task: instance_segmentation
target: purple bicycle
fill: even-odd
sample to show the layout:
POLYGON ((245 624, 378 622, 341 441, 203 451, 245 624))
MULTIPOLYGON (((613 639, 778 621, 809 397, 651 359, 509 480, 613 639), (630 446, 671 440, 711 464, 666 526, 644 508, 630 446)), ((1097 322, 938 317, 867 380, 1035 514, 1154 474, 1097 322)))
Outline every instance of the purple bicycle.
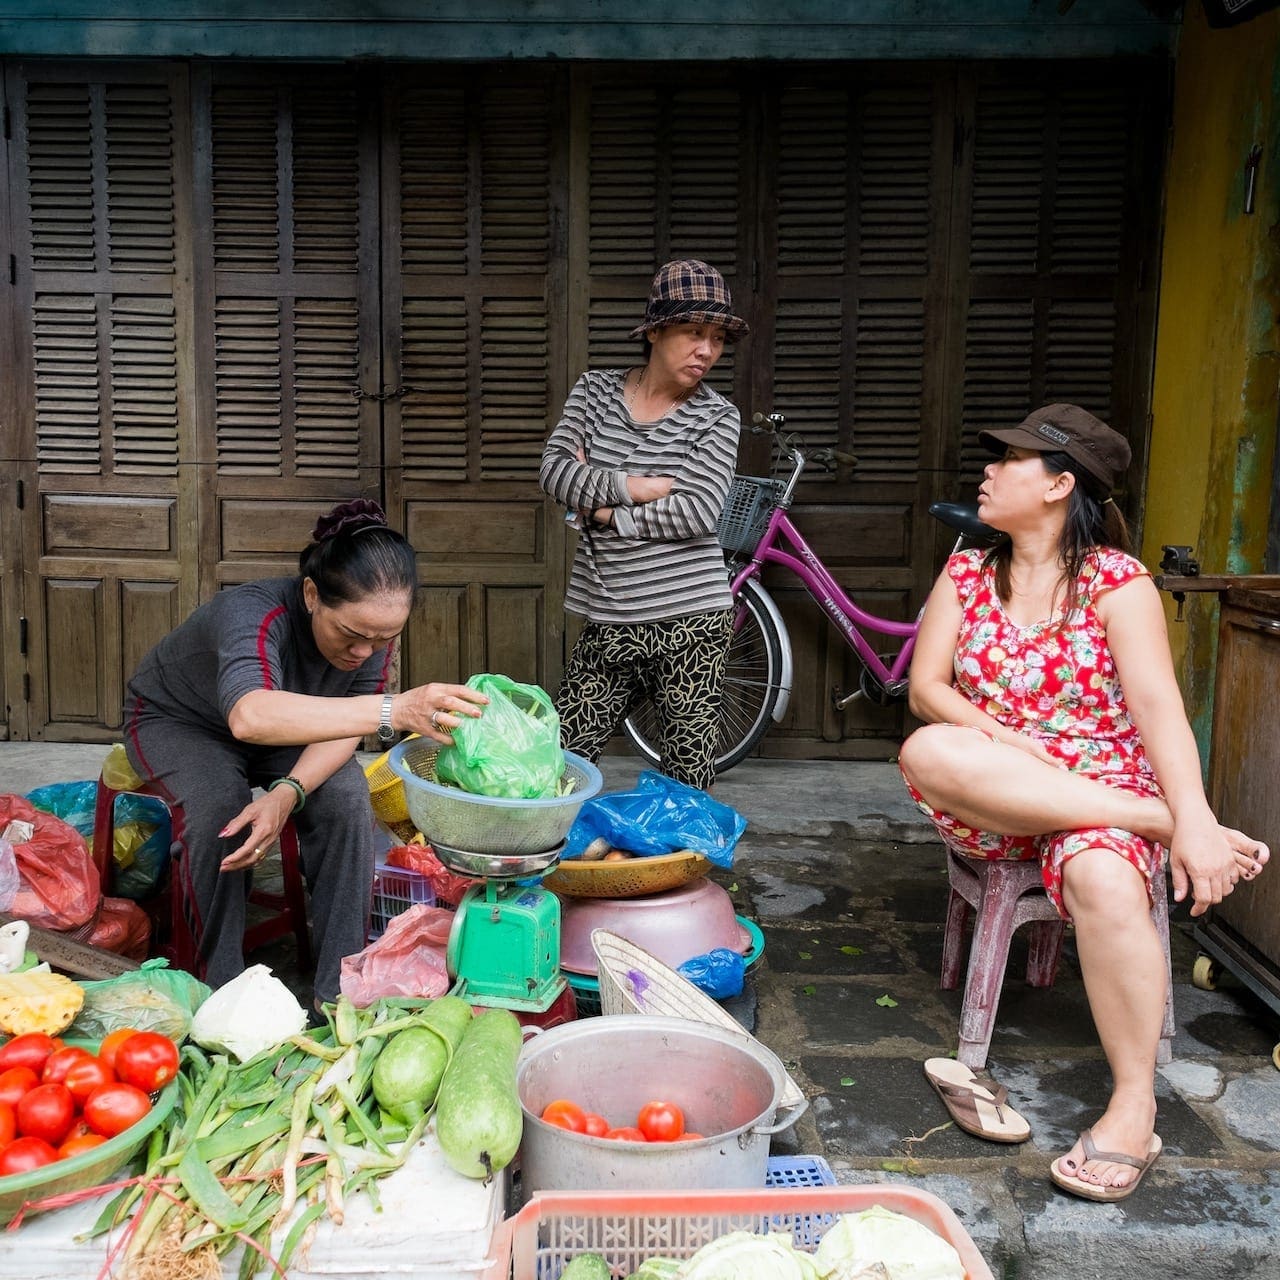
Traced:
MULTIPOLYGON (((798 483, 807 466, 856 465, 856 458, 831 448, 805 452, 797 436, 783 432, 783 414, 754 414, 752 432, 773 434, 782 460, 790 460, 790 475, 783 479, 736 475, 720 518, 718 537, 727 554, 732 592, 737 608, 723 688, 715 768, 720 774, 737 765, 753 751, 773 721, 780 721, 787 711, 793 680, 792 644, 781 612, 759 579, 766 564, 780 565, 796 575, 860 660, 859 688, 843 697, 833 693, 833 703, 841 711, 861 696, 885 706, 906 696, 908 671, 920 618, 905 622, 882 618, 863 609, 845 592, 787 515, 798 483), (882 657, 864 633, 887 638, 892 652, 882 657)), ((987 544, 1000 536, 977 519, 976 505, 932 503, 930 513, 957 532, 956 546, 987 544)), ((625 722, 625 731, 636 751, 654 765, 659 764, 659 721, 652 701, 638 705, 625 722)))

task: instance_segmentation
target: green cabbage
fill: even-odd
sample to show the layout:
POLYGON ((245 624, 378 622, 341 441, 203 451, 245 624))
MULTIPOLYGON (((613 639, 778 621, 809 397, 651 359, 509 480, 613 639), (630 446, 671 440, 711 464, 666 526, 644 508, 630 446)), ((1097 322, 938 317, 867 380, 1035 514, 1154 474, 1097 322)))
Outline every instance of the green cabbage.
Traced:
POLYGON ((958 1253, 951 1244, 922 1224, 906 1216, 876 1205, 858 1213, 842 1215, 823 1236, 816 1253, 816 1260, 820 1273, 829 1280, 849 1280, 878 1263, 891 1280, 964 1280, 965 1272, 958 1253))
POLYGON ((704 1246, 684 1263, 679 1272, 679 1280, 823 1280, 823 1273, 816 1265, 813 1257, 795 1248, 791 1236, 784 1233, 755 1234, 739 1230, 718 1238, 704 1246))

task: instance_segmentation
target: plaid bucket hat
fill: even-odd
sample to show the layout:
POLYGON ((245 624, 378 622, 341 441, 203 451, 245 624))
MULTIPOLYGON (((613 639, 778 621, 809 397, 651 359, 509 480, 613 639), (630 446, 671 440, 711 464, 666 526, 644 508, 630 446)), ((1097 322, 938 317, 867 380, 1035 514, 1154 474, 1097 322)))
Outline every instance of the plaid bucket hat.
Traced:
POLYGON ((1058 403, 1035 410, 1019 425, 1009 428, 979 431, 978 443, 994 453, 1002 453, 1007 445, 1041 452, 1060 452, 1070 457, 1110 492, 1131 461, 1131 449, 1126 439, 1100 419, 1078 405, 1058 403))
POLYGON ((692 259, 670 261, 658 270, 654 277, 643 320, 629 335, 634 338, 658 328, 676 324, 702 323, 723 326, 729 339, 735 339, 749 333, 749 325, 734 313, 731 293, 721 273, 703 261, 692 259))

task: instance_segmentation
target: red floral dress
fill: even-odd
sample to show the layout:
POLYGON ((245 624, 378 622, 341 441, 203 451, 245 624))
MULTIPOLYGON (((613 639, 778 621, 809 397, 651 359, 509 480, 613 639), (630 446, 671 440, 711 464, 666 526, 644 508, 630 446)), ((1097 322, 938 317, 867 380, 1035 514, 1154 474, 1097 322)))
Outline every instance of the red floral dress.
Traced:
MULTIPOLYGON (((1004 725, 1034 738, 1067 769, 1146 796, 1162 794, 1124 698, 1096 604, 1102 595, 1148 573, 1139 561, 1117 550, 1100 547, 1088 558, 1079 578, 1077 605, 1068 618, 1020 626, 1007 619, 996 589, 994 569, 983 567, 984 550, 968 550, 951 556, 946 566, 963 608, 954 661, 955 687, 975 705, 1004 725)), ((1149 884, 1164 863, 1161 846, 1118 828, 1071 830, 1036 836, 1007 836, 971 829, 949 815, 933 810, 908 783, 916 803, 932 820, 946 844, 963 855, 988 859, 1040 859, 1046 890, 1061 916, 1069 918, 1062 899, 1062 869, 1068 858, 1085 849, 1108 848, 1130 861, 1149 884)))

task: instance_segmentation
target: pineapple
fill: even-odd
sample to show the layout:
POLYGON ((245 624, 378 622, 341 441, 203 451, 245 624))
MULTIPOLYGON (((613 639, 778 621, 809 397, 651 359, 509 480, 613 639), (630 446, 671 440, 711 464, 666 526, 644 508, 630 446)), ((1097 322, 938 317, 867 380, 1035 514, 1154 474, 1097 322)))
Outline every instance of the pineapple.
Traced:
POLYGON ((38 970, 0 976, 0 1030, 12 1036, 33 1032, 56 1035, 69 1026, 84 1003, 84 989, 64 975, 38 970))

